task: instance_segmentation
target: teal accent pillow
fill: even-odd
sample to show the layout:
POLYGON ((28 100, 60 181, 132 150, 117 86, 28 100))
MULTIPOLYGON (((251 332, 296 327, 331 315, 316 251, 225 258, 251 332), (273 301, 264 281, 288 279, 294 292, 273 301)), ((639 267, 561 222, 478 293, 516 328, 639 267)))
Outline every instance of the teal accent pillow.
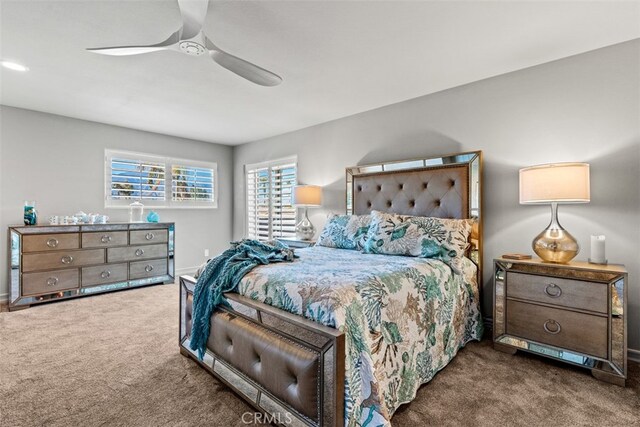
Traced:
POLYGON ((364 253, 409 256, 440 259, 451 266, 456 271, 460 271, 458 259, 464 257, 469 244, 468 241, 472 227, 471 220, 448 219, 431 217, 422 217, 385 213, 374 210, 371 215, 371 223, 364 247, 364 253))
POLYGON ((362 250, 367 237, 371 220, 371 215, 339 215, 331 214, 328 219, 315 245, 342 249, 362 250))

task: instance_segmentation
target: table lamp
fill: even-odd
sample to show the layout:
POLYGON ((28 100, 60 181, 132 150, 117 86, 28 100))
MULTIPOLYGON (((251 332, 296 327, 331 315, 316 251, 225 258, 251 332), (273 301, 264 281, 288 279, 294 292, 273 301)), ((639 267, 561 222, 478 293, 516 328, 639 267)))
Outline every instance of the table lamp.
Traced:
POLYGON ((298 207, 304 207, 304 218, 296 225, 296 237, 301 240, 311 240, 315 234, 315 228, 308 217, 308 207, 317 207, 321 205, 322 191, 321 186, 307 185, 298 185, 294 187, 292 197, 292 204, 298 207))
POLYGON ((549 226, 533 239, 532 245, 534 252, 544 261, 556 263, 567 263, 579 253, 579 246, 575 238, 558 223, 558 203, 589 203, 590 197, 589 163, 555 163, 535 166, 524 168, 519 171, 520 183, 520 204, 550 204, 552 217, 549 226))

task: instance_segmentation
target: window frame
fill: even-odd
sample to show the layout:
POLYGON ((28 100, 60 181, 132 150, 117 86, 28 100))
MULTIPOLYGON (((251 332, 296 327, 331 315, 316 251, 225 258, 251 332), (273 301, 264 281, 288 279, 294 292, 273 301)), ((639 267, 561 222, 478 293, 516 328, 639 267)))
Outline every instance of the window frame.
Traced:
MULTIPOLYGON (((269 230, 267 240, 273 240, 273 219, 272 215, 273 211, 272 194, 271 184, 272 178, 271 169, 277 167, 290 164, 293 164, 295 168, 295 181, 293 185, 294 186, 298 185, 298 166, 297 155, 277 159, 244 165, 244 175, 243 175, 245 199, 244 228, 244 234, 245 238, 249 238, 249 194, 248 187, 249 183, 247 179, 249 171, 267 168, 269 172, 269 230)), ((295 222, 297 225, 298 211, 297 207, 293 206, 295 213, 295 222)), ((295 234, 291 237, 278 237, 275 239, 295 238, 295 234)), ((253 238, 260 240, 257 236, 253 238)))
POLYGON ((128 209, 130 204, 137 200, 144 204, 145 208, 162 209, 218 209, 218 191, 218 167, 217 162, 209 162, 180 158, 156 155, 145 153, 131 151, 111 149, 105 149, 104 164, 104 207, 110 209, 128 209), (113 157, 121 157, 125 159, 139 160, 164 164, 165 170, 164 184, 165 192, 165 200, 142 200, 133 198, 129 199, 113 199, 111 196, 111 183, 112 185, 111 162, 113 157), (184 167, 191 167, 213 169, 213 201, 197 201, 193 200, 173 201, 173 174, 172 170, 174 165, 184 167))

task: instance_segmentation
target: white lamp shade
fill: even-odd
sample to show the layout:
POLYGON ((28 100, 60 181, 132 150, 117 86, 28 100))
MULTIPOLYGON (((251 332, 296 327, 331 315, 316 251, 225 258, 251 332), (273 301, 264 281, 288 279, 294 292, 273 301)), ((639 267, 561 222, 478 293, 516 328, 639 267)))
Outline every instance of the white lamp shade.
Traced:
POLYGON ((320 206, 322 199, 322 189, 320 186, 308 185, 299 185, 294 187, 293 191, 292 200, 292 205, 303 206, 320 206))
POLYGON ((590 201, 590 186, 589 163, 559 163, 555 164, 548 164, 529 167, 520 170, 520 204, 546 204, 554 202, 561 203, 586 203, 590 201))

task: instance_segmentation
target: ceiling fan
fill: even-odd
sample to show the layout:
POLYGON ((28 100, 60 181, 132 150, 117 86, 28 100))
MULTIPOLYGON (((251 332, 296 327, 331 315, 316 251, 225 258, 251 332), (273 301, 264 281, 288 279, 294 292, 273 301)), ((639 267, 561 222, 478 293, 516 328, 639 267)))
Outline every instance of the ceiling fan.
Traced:
POLYGON ((144 46, 123 46, 99 48, 87 48, 88 51, 106 55, 122 56, 142 54, 165 50, 174 51, 194 56, 208 55, 218 64, 224 68, 256 84, 264 86, 276 86, 282 82, 282 78, 276 74, 226 52, 215 45, 203 32, 203 25, 208 9, 209 0, 177 0, 182 18, 182 26, 161 43, 144 46))

